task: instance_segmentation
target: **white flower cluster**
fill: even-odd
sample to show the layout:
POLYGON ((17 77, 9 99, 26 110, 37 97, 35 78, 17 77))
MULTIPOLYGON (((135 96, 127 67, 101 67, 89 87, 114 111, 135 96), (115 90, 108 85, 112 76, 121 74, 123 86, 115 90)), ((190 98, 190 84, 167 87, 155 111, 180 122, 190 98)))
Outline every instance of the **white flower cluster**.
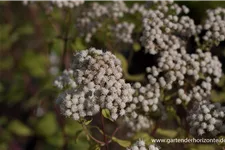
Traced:
POLYGON ((124 13, 128 12, 128 8, 125 3, 126 2, 120 1, 117 1, 113 2, 113 4, 106 4, 106 6, 111 14, 108 14, 114 18, 112 19, 116 19, 124 16, 124 13))
MULTIPOLYGON (((199 25, 198 28, 198 33, 205 32, 205 33, 203 36, 203 44, 207 44, 205 46, 205 48, 210 48, 214 45, 216 45, 220 42, 225 40, 225 9, 223 8, 217 8, 213 10, 207 10, 207 16, 208 16, 203 25, 199 25)), ((196 40, 199 41, 199 37, 197 37, 196 40)))
POLYGON ((126 149, 129 150, 158 150, 160 149, 156 146, 152 144, 150 145, 146 145, 145 141, 143 140, 139 140, 129 148, 126 149))
POLYGON ((103 26, 107 26, 106 29, 111 29, 112 32, 118 40, 122 40, 125 43, 131 43, 132 39, 131 35, 134 28, 134 24, 133 23, 121 22, 120 24, 119 19, 121 18, 125 15, 129 14, 133 15, 137 13, 141 13, 142 17, 149 11, 145 8, 145 5, 136 3, 130 8, 126 6, 126 4, 122 1, 117 1, 113 2, 105 3, 102 4, 95 2, 90 5, 87 9, 86 11, 82 12, 81 16, 79 17, 77 22, 76 25, 78 29, 82 30, 82 31, 81 35, 85 37, 85 42, 89 43, 92 37, 97 31, 99 29, 103 26), (108 25, 110 21, 111 25, 108 25))
POLYGON ((143 115, 139 114, 135 112, 132 112, 130 116, 129 117, 129 113, 127 113, 123 121, 126 123, 126 124, 131 130, 136 132, 142 130, 149 129, 152 125, 153 124, 152 120, 149 120, 151 119, 143 115))
POLYGON ((153 123, 149 116, 149 115, 151 112, 155 112, 159 110, 159 105, 158 107, 160 100, 159 101, 160 93, 160 86, 157 84, 153 84, 155 85, 148 84, 145 86, 141 85, 141 83, 137 82, 133 84, 133 88, 135 91, 135 93, 133 95, 133 101, 127 105, 126 110, 127 113, 125 118, 124 121, 131 130, 134 131, 144 130, 150 128, 153 123))
POLYGON ((191 100, 196 99, 200 101, 205 98, 208 97, 211 92, 212 84, 218 83, 222 75, 222 68, 221 70, 222 65, 221 64, 216 56, 212 56, 210 52, 203 52, 198 48, 197 53, 189 54, 186 52, 185 48, 180 48, 182 49, 176 50, 171 49, 167 51, 161 52, 158 61, 158 66, 148 67, 146 69, 147 73, 150 73, 147 76, 149 83, 153 86, 158 87, 158 86, 162 89, 169 90, 173 90, 175 86, 178 90, 176 100, 176 104, 181 104, 183 100, 186 104, 191 100))
MULTIPOLYGON (((136 91, 134 94, 132 104, 131 102, 125 110, 131 115, 124 120, 130 128, 134 131, 145 129, 150 127, 150 118, 144 117, 149 112, 153 112, 159 109, 160 99, 161 94, 160 91, 164 89, 168 91, 179 88, 178 90, 172 92, 177 94, 171 98, 176 100, 176 104, 187 103, 191 100, 193 101, 196 100, 201 101, 206 98, 210 97, 212 85, 219 82, 220 78, 222 75, 221 64, 216 56, 212 57, 210 52, 202 52, 201 50, 197 50, 197 53, 191 54, 186 53, 184 48, 178 51, 172 50, 168 52, 162 52, 158 61, 158 67, 153 66, 146 69, 149 74, 148 77, 150 83, 143 87, 140 83, 135 83, 133 87, 136 91)), ((165 96, 167 96, 165 90, 164 92, 165 96)))
POLYGON ((193 20, 191 19, 187 16, 180 16, 181 13, 185 13, 185 14, 189 12, 188 8, 184 6, 181 7, 174 3, 170 2, 162 1, 157 6, 156 10, 149 10, 147 14, 144 16, 143 21, 143 35, 140 40, 141 40, 142 44, 145 48, 145 51, 151 54, 156 54, 160 51, 162 51, 170 49, 175 49, 182 46, 184 36, 185 37, 190 37, 190 36, 195 34, 196 32, 196 27, 193 20))
POLYGON ((160 110, 165 109, 160 107, 161 106, 161 101, 168 96, 170 99, 174 99, 176 104, 180 104, 182 103, 186 104, 193 100, 201 101, 209 98, 213 84, 217 84, 222 76, 222 66, 217 57, 216 56, 212 56, 210 52, 202 52, 199 48, 196 53, 190 54, 187 53, 185 48, 183 47, 179 49, 171 49, 167 51, 161 52, 158 59, 158 66, 146 67, 148 82, 148 84, 144 86, 138 82, 133 85, 135 92, 133 96, 133 101, 127 105, 126 110, 127 114, 124 120, 127 125, 134 131, 137 131, 142 129, 146 129, 150 127, 152 123, 151 119, 146 117, 151 113, 160 110), (164 96, 162 97, 161 91, 164 96))
POLYGON ((121 23, 116 24, 116 26, 111 26, 110 28, 112 33, 116 40, 117 39, 119 41, 121 41, 125 43, 132 43, 133 41, 132 36, 133 30, 135 26, 133 23, 123 22, 121 23))
POLYGON ((126 112, 132 112, 136 109, 140 109, 146 113, 150 112, 154 112, 158 110, 158 106, 160 94, 160 90, 159 87, 161 87, 157 84, 152 85, 150 84, 145 85, 147 86, 142 86, 141 83, 137 82, 133 85, 133 87, 135 90, 135 92, 133 96, 134 97, 132 102, 133 103, 129 105, 126 110, 128 111, 126 112), (135 105, 136 107, 132 106, 135 105))
MULTIPOLYGON (((68 8, 72 8, 77 7, 81 5, 86 1, 83 0, 51 0, 51 2, 50 0, 48 4, 47 2, 47 4, 50 10, 53 8, 51 7, 52 5, 60 8, 66 7, 68 8)), ((23 0, 23 4, 26 5, 31 2, 35 2, 32 0, 23 0)))
MULTIPOLYGON (((135 27, 133 23, 121 22, 120 24, 120 18, 124 17, 124 15, 136 15, 137 13, 141 14, 141 18, 147 14, 149 10, 146 8, 144 4, 142 4, 134 3, 129 9, 124 2, 120 1, 116 1, 112 3, 98 4, 100 3, 94 3, 84 12, 82 14, 78 19, 77 25, 78 29, 82 29, 86 33, 81 33, 84 37, 85 35, 85 40, 86 42, 90 42, 91 38, 96 31, 103 26, 103 24, 107 26, 106 28, 107 28, 111 29, 112 34, 116 34, 114 36, 125 43, 131 43, 133 40, 131 35, 132 35, 133 30, 135 27), (112 24, 108 26, 108 24, 104 24, 104 22, 110 22, 112 24), (109 21, 108 18, 112 19, 109 21)), ((135 17, 137 16, 132 16, 135 17)))
POLYGON ((98 3, 94 2, 91 7, 86 11, 84 11, 81 15, 81 17, 77 18, 77 22, 76 24, 77 28, 84 31, 85 32, 81 32, 81 35, 84 36, 85 36, 85 40, 86 42, 90 42, 92 36, 97 30, 98 29, 102 26, 102 21, 101 19, 106 17, 108 12, 107 8, 102 5, 101 5, 98 3))
POLYGON ((220 103, 210 103, 207 101, 205 101, 201 103, 198 103, 195 105, 193 107, 190 111, 190 115, 187 117, 187 121, 189 122, 190 129, 190 133, 196 136, 201 136, 211 134, 209 135, 215 136, 221 133, 225 134, 225 107, 222 107, 220 103))
POLYGON ((67 88, 76 88, 77 86, 76 82, 74 81, 73 72, 74 74, 73 70, 69 69, 68 70, 64 70, 61 76, 60 76, 54 81, 54 85, 58 88, 60 89, 67 88))
MULTIPOLYGON (((120 60, 115 57, 111 52, 103 52, 102 50, 98 50, 94 48, 90 48, 90 49, 82 51, 76 54, 73 58, 73 62, 71 68, 71 70, 66 72, 60 79, 54 82, 60 87, 64 87, 60 85, 66 85, 61 81, 70 81, 72 75, 72 79, 78 87, 74 88, 71 88, 60 95, 62 112, 67 116, 72 116, 75 120, 79 120, 82 117, 88 116, 92 116, 99 112, 99 110, 107 108, 110 112, 112 120, 116 120, 119 116, 123 116, 126 112, 125 108, 127 104, 131 102, 133 98, 132 96, 134 92, 130 84, 125 83, 125 81, 122 77, 122 71, 121 64, 120 60)), ((65 84, 68 85, 69 83, 65 84)))
POLYGON ((82 30, 82 36, 85 36, 85 40, 87 43, 90 42, 91 39, 94 33, 96 33, 98 29, 102 27, 104 21, 110 18, 111 19, 115 21, 116 20, 119 18, 123 17, 124 13, 128 11, 126 6, 124 2, 120 1, 115 1, 117 2, 102 4, 100 4, 96 2, 92 3, 88 9, 86 11, 82 12, 81 16, 78 19, 76 25, 78 29, 82 30))
POLYGON ((137 3, 134 3, 130 9, 129 7, 129 14, 134 14, 139 13, 143 16, 147 14, 148 10, 146 9, 145 5, 137 3))

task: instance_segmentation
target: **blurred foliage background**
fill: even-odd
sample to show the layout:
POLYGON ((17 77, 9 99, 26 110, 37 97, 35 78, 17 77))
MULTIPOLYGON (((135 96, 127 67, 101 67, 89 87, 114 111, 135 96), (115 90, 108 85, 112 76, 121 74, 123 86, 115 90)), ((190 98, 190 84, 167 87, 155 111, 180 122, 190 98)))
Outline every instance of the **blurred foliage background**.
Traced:
MULTIPOLYGON (((72 120, 61 116, 58 109, 55 105, 55 99, 58 93, 52 85, 53 81, 58 73, 63 70, 65 65, 62 59, 65 55, 71 56, 73 52, 93 46, 97 48, 105 48, 101 43, 106 41, 100 36, 96 38, 93 45, 85 43, 81 38, 76 36, 78 31, 75 30, 74 23, 76 18, 76 14, 83 9, 66 9, 54 8, 53 13, 46 13, 41 5, 46 2, 41 2, 37 5, 30 5, 26 6, 21 2, 0 2, 0 97, 0 150, 34 150, 53 150, 57 149, 80 150, 90 149, 94 147, 88 142, 84 133, 79 134, 82 128, 79 124, 72 120), (71 39, 65 42, 65 35, 71 39), (67 52, 63 52, 66 46, 67 52), (73 15, 68 17, 68 13, 73 15)), ((138 44, 135 43, 129 50, 135 51, 131 57, 127 57, 127 49, 123 52, 118 52, 117 56, 122 60, 126 79, 130 81, 138 80, 143 77, 143 73, 148 64, 146 62, 146 57, 138 44), (136 64, 128 63, 130 58, 136 64)), ((205 11, 210 8, 225 7, 225 2, 220 1, 202 2, 188 1, 190 2, 180 1, 179 4, 184 4, 190 8, 190 17, 194 19, 196 23, 200 23, 206 15, 205 11)), ((225 79, 224 77, 219 86, 213 91, 212 100, 225 103, 225 79)), ((215 145, 190 145, 186 146, 176 145, 167 145, 165 149, 172 149, 182 147, 186 149, 197 150, 203 149, 208 150, 220 149, 215 145)), ((223 70, 225 73, 225 42, 222 42, 218 47, 212 49, 212 53, 218 56, 223 64, 223 70)), ((166 131, 159 129, 156 134, 172 138, 180 131, 176 129, 166 131)), ((145 133, 137 133, 136 138, 144 137, 149 140, 150 136, 145 133)), ((117 135, 123 139, 123 131, 117 135)), ((129 4, 134 2, 125 2, 129 4)))

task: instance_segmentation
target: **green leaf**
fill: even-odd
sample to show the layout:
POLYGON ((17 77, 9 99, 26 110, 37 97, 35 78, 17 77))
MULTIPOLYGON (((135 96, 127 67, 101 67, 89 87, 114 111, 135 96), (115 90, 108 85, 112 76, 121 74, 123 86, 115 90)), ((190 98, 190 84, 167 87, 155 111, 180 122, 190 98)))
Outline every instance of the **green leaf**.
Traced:
POLYGON ((119 60, 120 58, 121 64, 122 62, 122 67, 124 74, 124 78, 128 80, 135 81, 140 81, 144 79, 144 74, 140 74, 132 75, 128 73, 128 65, 127 60, 123 55, 119 53, 115 53, 116 56, 119 60))
POLYGON ((89 128, 92 128, 97 129, 103 136, 104 132, 97 126, 89 126, 89 128))
POLYGON ((177 131, 173 130, 164 129, 160 128, 157 129, 157 134, 158 134, 162 135, 166 137, 173 138, 177 135, 177 131))
POLYGON ((82 125, 80 124, 76 121, 69 118, 67 119, 66 120, 66 121, 64 129, 66 135, 72 136, 76 135, 76 133, 80 130, 82 130, 82 125))
POLYGON ((0 149, 3 150, 8 150, 8 144, 6 143, 0 143, 0 149))
POLYGON ((32 34, 34 30, 33 31, 33 27, 27 24, 28 25, 25 25, 21 27, 18 28, 16 32, 17 32, 21 35, 27 35, 32 34))
POLYGON ((125 79, 133 81, 140 81, 144 79, 144 74, 139 74, 133 75, 126 73, 124 74, 125 78, 125 79))
POLYGON ((48 113, 45 115, 38 121, 36 123, 35 129, 37 133, 38 134, 45 137, 51 136, 55 133, 56 133, 58 129, 57 122, 55 116, 51 111, 50 113, 48 113))
POLYGON ((87 139, 85 134, 82 133, 84 132, 80 133, 79 139, 76 139, 77 141, 78 142, 74 141, 74 138, 69 138, 68 141, 68 150, 88 150, 90 145, 90 144, 87 139))
POLYGON ((8 128, 9 131, 20 136, 28 136, 32 135, 32 131, 29 127, 25 125, 21 122, 18 120, 14 120, 10 122, 7 128, 8 128))
POLYGON ((168 118, 171 119, 171 120, 175 118, 175 119, 177 119, 178 122, 180 123, 180 119, 178 119, 179 117, 177 115, 175 108, 173 106, 167 106, 168 118), (178 117, 178 118, 177 117, 178 117))
MULTIPOLYGON (((225 76, 224 74, 221 78, 219 84, 218 82, 218 86, 222 88, 223 86, 224 88, 225 82, 225 76)), ((224 51, 225 53, 225 48, 224 51)))
POLYGON ((81 38, 76 38, 74 43, 72 44, 72 48, 76 51, 80 51, 86 49, 86 47, 83 42, 81 38))
POLYGON ((91 123, 93 119, 87 121, 86 120, 84 124, 87 125, 91 123))
POLYGON ((102 109, 102 115, 106 118, 112 121, 113 121, 111 118, 110 113, 111 112, 107 109, 102 109))
POLYGON ((46 141, 47 143, 52 145, 53 146, 58 147, 62 147, 64 144, 64 138, 62 132, 55 132, 57 133, 51 136, 48 136, 46 139, 46 141))
POLYGON ((48 46, 51 46, 48 48, 52 51, 56 52, 57 55, 61 55, 62 53, 63 46, 64 44, 62 40, 60 39, 54 39, 53 41, 52 39, 52 43, 48 46))
POLYGON ((26 51, 22 59, 21 69, 25 69, 24 70, 29 72, 32 76, 37 77, 43 77, 47 74, 46 69, 47 71, 48 58, 47 60, 46 56, 33 52, 35 51, 30 50, 28 51, 26 51))
POLYGON ((94 144, 96 145, 90 145, 89 149, 87 150, 101 150, 101 148, 99 144, 94 144))
POLYGON ((75 135, 75 142, 77 142, 78 138, 81 134, 83 131, 83 129, 79 130, 78 130, 75 135))
POLYGON ((141 48, 140 44, 135 42, 133 45, 133 48, 135 52, 137 52, 142 49, 141 48))
POLYGON ((127 72, 128 68, 128 64, 126 59, 123 55, 119 53, 115 53, 116 56, 119 60, 120 58, 120 60, 122 64, 122 68, 124 72, 127 72))
POLYGON ((213 102, 217 102, 221 103, 225 102, 225 98, 224 100, 225 95, 225 91, 224 90, 220 92, 213 90, 211 94, 211 95, 213 102))
POLYGON ((193 150, 216 150, 216 149, 215 145, 209 144, 196 144, 198 145, 194 144, 191 144, 188 149, 193 150))
POLYGON ((23 85, 24 85, 24 80, 20 74, 17 75, 16 74, 12 80, 12 82, 15 84, 11 84, 10 88, 9 86, 9 91, 8 91, 5 99, 7 99, 6 103, 9 105, 13 105, 21 101, 21 99, 22 101, 26 93, 24 92, 26 92, 23 85))
POLYGON ((121 146, 126 148, 130 146, 131 144, 131 142, 126 140, 122 140, 115 137, 112 137, 112 140, 117 143, 121 146))

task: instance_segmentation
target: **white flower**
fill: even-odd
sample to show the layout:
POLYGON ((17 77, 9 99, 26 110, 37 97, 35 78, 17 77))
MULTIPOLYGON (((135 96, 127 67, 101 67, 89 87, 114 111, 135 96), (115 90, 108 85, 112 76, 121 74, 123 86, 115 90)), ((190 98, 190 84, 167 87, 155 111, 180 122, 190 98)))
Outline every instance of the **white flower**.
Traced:
POLYGON ((203 122, 201 125, 202 128, 205 129, 207 128, 207 123, 203 122))
POLYGON ((78 113, 74 113, 72 117, 73 117, 74 120, 79 120, 80 118, 78 113))
MULTIPOLYGON (((141 38, 142 45, 145 47, 146 52, 147 52, 154 55, 155 54, 161 51, 167 51, 169 48, 174 49, 178 49, 180 46, 181 38, 176 35, 181 35, 186 37, 190 37, 190 36, 195 34, 196 32, 196 27, 193 20, 186 16, 184 16, 179 15, 181 12, 183 10, 184 13, 188 13, 189 11, 188 7, 183 6, 182 8, 177 5, 178 4, 173 3, 169 5, 166 1, 165 3, 160 3, 156 6, 157 10, 150 10, 144 15, 143 22, 143 35, 141 38), (177 9, 177 14, 173 15, 169 15, 167 11, 175 9, 173 8, 176 7, 177 9), (178 14, 179 18, 178 20, 178 14)), ((172 67, 174 65, 170 62, 167 63, 169 63, 168 67, 165 66, 165 68, 172 67)), ((154 75, 158 75, 158 72, 155 72, 154 75)))
POLYGON ((142 147, 143 146, 144 147, 145 145, 145 141, 141 140, 140 140, 137 142, 138 146, 142 147))
POLYGON ((200 136, 204 134, 205 132, 203 129, 199 128, 198 131, 198 135, 200 135, 200 136))
POLYGON ((144 143, 146 142, 142 140, 138 140, 137 142, 133 144, 130 148, 127 148, 127 150, 159 150, 158 147, 157 147, 154 145, 148 145, 148 146, 144 143))
POLYGON ((110 28, 112 33, 113 33, 114 38, 118 40, 119 42, 123 41, 121 42, 128 43, 132 43, 133 41, 132 36, 133 30, 135 26, 133 23, 129 23, 125 21, 121 23, 119 23, 114 26, 111 25, 109 28, 110 28))
POLYGON ((215 129, 214 125, 210 125, 212 124, 208 125, 207 129, 209 130, 207 131, 213 131, 215 129))
POLYGON ((126 113, 125 111, 126 103, 131 102, 133 98, 133 94, 134 92, 130 84, 125 83, 125 81, 122 77, 122 70, 120 61, 110 52, 105 52, 98 50, 94 48, 90 48, 90 49, 79 52, 75 54, 73 58, 73 62, 70 69, 64 71, 62 76, 60 76, 55 82, 63 82, 63 85, 68 85, 72 82, 79 86, 74 87, 70 87, 63 92, 60 96, 61 102, 60 100, 61 110, 67 117, 72 115, 75 120, 78 120, 84 117, 88 116, 92 116, 98 113, 102 109, 107 108, 111 113, 111 118, 115 120, 120 116, 122 116, 126 113), (114 111, 116 110, 122 110, 120 111, 114 111))
POLYGON ((224 123, 225 119, 225 117, 220 118, 218 114, 222 112, 223 107, 220 106, 222 105, 217 105, 217 103, 211 103, 208 101, 204 101, 196 103, 195 103, 193 108, 190 111, 190 115, 187 119, 189 123, 190 127, 190 130, 193 135, 208 135, 215 136, 220 133, 222 132, 221 128, 224 123), (205 110, 207 109, 208 111, 206 112, 205 110), (198 117, 195 117, 196 116, 198 117))
POLYGON ((211 119, 211 114, 206 114, 205 116, 205 120, 207 120, 211 119))

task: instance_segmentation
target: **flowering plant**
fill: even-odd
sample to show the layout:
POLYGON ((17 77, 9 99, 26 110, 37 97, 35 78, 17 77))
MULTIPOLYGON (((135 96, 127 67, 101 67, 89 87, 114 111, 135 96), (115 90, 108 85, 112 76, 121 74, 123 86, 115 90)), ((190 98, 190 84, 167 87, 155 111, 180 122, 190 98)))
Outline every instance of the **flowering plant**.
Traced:
MULTIPOLYGON (((104 36, 113 38, 113 44, 118 43, 124 43, 124 46, 128 46, 136 40, 144 49, 145 53, 149 53, 153 57, 155 57, 155 64, 146 67, 146 77, 134 83, 126 81, 123 77, 123 70, 121 66, 121 62, 116 56, 111 53, 118 53, 109 47, 109 51, 105 52, 92 48, 78 52, 73 56, 73 62, 70 69, 64 71, 63 75, 55 81, 55 85, 65 91, 59 96, 58 100, 62 113, 66 116, 79 121, 82 125, 90 121, 86 120, 87 116, 92 117, 99 113, 104 117, 111 120, 113 122, 117 121, 125 125, 130 128, 130 136, 137 132, 150 130, 153 134, 158 127, 157 123, 160 121, 166 121, 169 119, 168 114, 172 110, 178 115, 177 119, 180 123, 185 122, 187 133, 195 137, 213 137, 225 134, 225 107, 218 103, 212 103, 210 97, 212 89, 215 85, 219 83, 222 76, 222 65, 217 56, 212 56, 209 50, 213 46, 218 45, 220 41, 224 41, 225 29, 225 9, 221 8, 207 11, 208 18, 206 18, 203 24, 195 25, 194 20, 187 16, 189 9, 185 6, 180 6, 172 2, 151 2, 147 5, 133 4, 130 8, 123 2, 116 2, 111 4, 109 3, 104 4, 92 3, 91 8, 81 14, 77 21, 77 28, 83 31, 81 35, 87 43, 92 43, 92 38, 100 32, 106 33, 111 30, 110 34, 104 36), (125 15, 130 16, 140 15, 140 25, 135 25, 136 22, 128 22, 124 19, 125 15), (192 49, 188 48, 188 44, 193 36, 195 45, 192 49), (140 31, 139 38, 134 39, 134 33, 140 31), (185 112, 184 116, 178 116, 181 111, 185 112), (100 30, 105 26, 104 32, 100 30), (110 4, 114 6, 112 10, 110 4), (108 17, 113 19, 108 21, 108 17), (206 32, 202 37, 202 32, 206 32)), ((146 149, 144 141, 138 141, 136 146, 129 147, 133 150, 140 149, 146 149)), ((107 137, 104 130, 104 121, 103 123, 104 146, 109 150, 107 137)), ((120 51, 123 48, 117 47, 120 51)), ((152 149, 151 145, 148 149, 152 149)))
MULTIPOLYGON (((224 60, 225 23, 225 9, 221 7, 205 10, 205 17, 199 22, 192 18, 192 10, 178 2, 167 1, 129 2, 118 1, 112 2, 89 2, 73 1, 57 1, 41 2, 23 1, 23 7, 30 10, 39 41, 38 45, 43 45, 44 53, 48 53, 48 67, 42 73, 48 72, 52 77, 43 77, 47 83, 41 91, 36 92, 34 98, 39 99, 44 91, 51 91, 40 104, 36 104, 33 99, 28 101, 29 108, 35 108, 35 116, 40 118, 40 123, 31 117, 27 120, 32 125, 24 126, 27 136, 41 137, 56 147, 64 149, 93 149, 97 150, 104 149, 150 150, 169 149, 192 149, 198 147, 197 144, 179 144, 154 143, 154 139, 191 138, 224 138, 225 132, 225 111, 224 94, 225 90, 224 73, 224 60), (51 32, 44 32, 34 17, 39 8, 47 22, 46 28, 50 28, 51 32), (47 98, 56 100, 51 102, 46 106, 42 105, 47 98), (54 103, 54 113, 48 112, 46 108, 51 107, 54 103), (47 126, 51 121, 54 128, 47 126), (46 39, 39 38, 43 34, 46 39), (56 86, 52 89, 52 83, 56 86), (29 127, 34 128, 33 132, 29 127)), ((22 66, 31 70, 31 75, 39 78, 41 73, 37 72, 38 68, 24 63, 22 66)), ((28 51, 24 57, 31 61, 30 57, 34 56, 39 65, 44 62, 45 58, 39 57, 28 51)), ((8 125, 11 131, 15 131, 14 127, 19 123, 13 123, 8 125)), ((224 144, 213 146, 211 143, 206 143, 215 149, 224 144)), ((13 28, 8 34, 13 33, 13 28)), ((27 83, 32 79, 28 78, 27 83)), ((7 45, 2 48, 7 49, 7 45)))

